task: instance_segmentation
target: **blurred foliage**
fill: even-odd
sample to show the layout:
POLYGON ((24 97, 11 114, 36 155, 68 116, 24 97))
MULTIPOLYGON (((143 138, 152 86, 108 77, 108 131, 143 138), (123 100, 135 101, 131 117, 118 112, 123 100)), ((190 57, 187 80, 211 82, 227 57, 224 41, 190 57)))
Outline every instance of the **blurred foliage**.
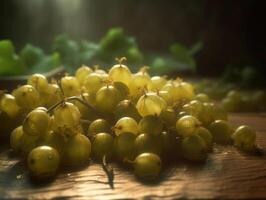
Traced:
MULTIPOLYGON (((29 74, 38 72, 39 73, 47 72, 61 65, 63 65, 69 73, 73 73, 77 68, 84 64, 89 66, 100 65, 103 69, 108 68, 111 64, 115 62, 115 58, 124 56, 127 57, 127 62, 131 69, 135 71, 144 64, 150 66, 150 72, 153 76, 154 74, 163 75, 175 75, 178 73, 195 73, 197 69, 197 65, 195 59, 195 55, 203 48, 203 43, 199 42, 195 44, 190 48, 179 43, 175 43, 170 45, 168 54, 152 53, 142 52, 139 48, 135 38, 126 34, 122 28, 114 27, 109 30, 98 42, 94 42, 87 40, 76 41, 72 39, 66 34, 60 35, 55 38, 51 46, 51 54, 47 55, 42 49, 31 44, 26 44, 24 48, 17 54, 14 46, 10 40, 4 40, 0 41, 0 76, 9 76, 29 74)), ((262 74, 259 73, 251 66, 242 67, 228 66, 219 81, 211 82, 206 82, 202 81, 199 85, 201 91, 207 93, 213 98, 218 99, 224 96, 226 93, 237 85, 243 88, 265 85, 266 82, 262 74)))
POLYGON ((28 43, 18 54, 16 54, 14 46, 10 40, 2 40, 0 43, 0 76, 9 76, 22 75, 34 73, 38 72, 39 73, 43 73, 51 70, 59 66, 61 63, 60 55, 55 52, 50 55, 45 55, 43 50, 28 43))
MULTIPOLYGON (((266 111, 266 104, 265 106, 266 96, 266 92, 265 88, 253 88, 255 87, 250 88, 251 85, 245 85, 245 87, 242 85, 238 85, 241 83, 226 82, 222 79, 219 80, 215 79, 202 79, 204 80, 197 81, 194 85, 197 93, 203 93, 207 94, 210 98, 220 102, 222 107, 229 112, 243 112, 266 111)), ((243 69, 245 72, 248 68, 243 69)))
POLYGON ((3 40, 1 41, 0 42, 0 75, 18 75, 23 73, 25 69, 24 63, 22 62, 19 56, 15 54, 15 49, 11 41, 9 40, 3 40))
POLYGON ((106 34, 98 43, 93 42, 88 40, 76 41, 72 40, 66 35, 60 35, 56 37, 52 46, 52 50, 58 52, 62 59, 64 65, 70 73, 83 64, 90 65, 90 66, 94 64, 109 65, 114 62, 114 58, 119 57, 126 56, 129 64, 141 64, 144 59, 143 53, 139 49, 137 44, 134 38, 125 34, 122 28, 111 28, 106 34))
POLYGON ((193 69, 194 72, 196 68, 196 64, 195 61, 193 57, 189 52, 189 49, 186 47, 180 44, 176 43, 176 44, 171 45, 169 49, 171 54, 172 54, 174 58, 180 62, 185 63, 193 69))
POLYGON ((144 65, 150 65, 151 73, 166 74, 176 73, 185 71, 190 72, 195 72, 196 68, 196 63, 193 56, 201 49, 202 45, 201 43, 195 44, 192 48, 188 48, 178 43, 171 45, 169 49, 169 53, 165 55, 149 53, 143 53, 140 49, 134 37, 126 35, 123 29, 118 27, 114 27, 109 30, 100 40, 99 42, 94 42, 87 40, 83 40, 79 41, 71 39, 68 35, 64 34, 57 36, 54 40, 51 46, 52 55, 46 55, 42 49, 28 43, 19 53, 18 56, 15 52, 15 49, 11 41, 7 40, 0 41, 0 76, 7 76, 27 74, 38 72, 41 73, 46 72, 62 64, 70 74, 83 64, 91 66, 98 64, 105 68, 110 66, 110 64, 114 63, 116 57, 127 57, 127 62, 133 71, 144 65))
POLYGON ((263 76, 263 74, 259 73, 255 68, 251 66, 239 67, 227 66, 227 67, 222 75, 221 80, 221 81, 231 83, 237 84, 239 86, 243 88, 254 87, 259 87, 264 85, 265 87, 266 83, 266 79, 263 76))

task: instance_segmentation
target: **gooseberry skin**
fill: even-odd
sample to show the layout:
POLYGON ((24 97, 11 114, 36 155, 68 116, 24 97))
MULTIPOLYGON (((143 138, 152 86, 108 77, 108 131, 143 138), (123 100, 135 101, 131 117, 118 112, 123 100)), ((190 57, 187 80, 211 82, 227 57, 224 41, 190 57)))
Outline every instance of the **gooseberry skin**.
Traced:
POLYGON ((76 96, 80 94, 80 86, 78 81, 75 77, 71 76, 66 76, 61 79, 61 86, 65 96, 69 97, 72 96, 76 96))
POLYGON ((76 134, 76 135, 69 137, 67 143, 65 147, 64 156, 62 161, 63 161, 65 166, 75 167, 82 166, 88 163, 90 158, 91 150, 91 143, 90 141, 85 135, 81 134, 76 134))
POLYGON ((195 116, 198 116, 201 111, 202 111, 203 107, 203 103, 201 101, 195 100, 193 100, 189 102, 189 104, 192 108, 194 110, 195 116))
POLYGON ((175 86, 172 82, 170 83, 171 82, 167 83, 162 87, 160 92, 163 92, 159 95, 162 95, 166 97, 168 104, 168 105, 172 105, 173 103, 177 101, 175 86))
POLYGON ((123 161, 125 160, 123 159, 131 159, 133 158, 135 153, 134 152, 134 143, 136 136, 135 134, 128 132, 124 132, 117 136, 115 137, 114 142, 114 148, 115 154, 118 160, 123 161))
POLYGON ((226 97, 229 98, 238 103, 241 101, 241 93, 240 92, 235 90, 230 90, 232 91, 229 91, 226 97))
POLYGON ((84 65, 78 69, 75 74, 75 76, 80 85, 83 85, 85 79, 87 75, 88 75, 93 72, 91 68, 87 66, 84 65))
POLYGON ((94 69, 94 73, 101 75, 108 75, 106 71, 103 69, 101 69, 97 66, 95 70, 94 69))
POLYGON ((158 155, 151 153, 142 153, 135 158, 134 163, 134 173, 138 178, 150 181, 154 180, 159 176, 161 169, 162 165, 160 157, 158 155))
POLYGON ((140 72, 133 75, 132 76, 131 81, 129 83, 128 88, 129 86, 130 95, 134 98, 139 98, 144 92, 150 84, 150 77, 145 74, 145 73, 140 72))
POLYGON ((205 127, 208 127, 211 123, 215 121, 216 117, 215 119, 215 104, 213 103, 203 103, 203 106, 201 111, 198 115, 198 118, 202 123, 205 127))
POLYGON ((16 100, 17 105, 26 110, 31 110, 39 106, 40 104, 40 96, 36 89, 33 86, 29 85, 24 85, 14 90, 13 94, 16 100))
POLYGON ((124 117, 120 119, 119 119, 116 123, 114 127, 114 131, 117 136, 123 132, 130 132, 136 134, 134 135, 138 135, 139 131, 138 129, 138 125, 136 121, 132 118, 128 117, 124 117))
POLYGON ((50 121, 50 117, 47 112, 43 109, 40 109, 36 108, 36 109, 30 112, 26 117, 23 123, 23 131, 27 134, 38 136, 43 135, 47 132, 49 127, 50 121))
POLYGON ((23 130, 22 126, 18 126, 20 127, 15 128, 12 132, 10 136, 10 145, 12 149, 16 152, 19 152, 21 147, 21 138, 23 134, 23 130))
POLYGON ((235 102, 233 98, 229 98, 227 97, 223 99, 221 103, 221 105, 223 108, 224 109, 228 112, 234 112, 238 110, 239 108, 239 102, 235 102))
POLYGON ((64 103, 57 107, 54 111, 54 120, 58 127, 74 128, 78 126, 76 125, 79 125, 81 117, 81 114, 77 107, 71 103, 67 102, 64 102, 64 103))
POLYGON ((39 179, 43 179, 50 178, 56 175, 56 173, 58 170, 60 162, 60 157, 58 153, 54 148, 47 146, 41 146, 34 148, 29 154, 27 160, 27 164, 29 168, 30 172, 31 175, 35 178, 39 179))
POLYGON ((109 77, 115 82, 121 82, 128 86, 131 80, 131 75, 132 75, 130 70, 129 69, 126 65, 118 64, 116 65, 114 65, 109 71, 109 77))
POLYGON ((87 76, 86 77, 84 80, 84 86, 87 92, 90 94, 96 93, 103 85, 104 83, 101 75, 97 73, 93 72, 94 73, 91 73, 87 76))
POLYGON ((50 132, 45 134, 45 135, 42 139, 41 144, 43 145, 52 147, 57 150, 60 156, 62 157, 64 154, 65 149, 67 142, 67 138, 63 133, 59 132, 50 131, 50 132))
POLYGON ((120 82, 114 82, 113 85, 113 87, 117 89, 119 91, 121 100, 123 100, 129 97, 129 88, 124 83, 120 82))
POLYGON ((110 134, 106 133, 97 133, 92 141, 92 151, 93 157, 97 160, 102 160, 104 156, 108 159, 110 159, 112 156, 113 155, 114 141, 113 137, 110 134))
POLYGON ((32 75, 31 75, 27 82, 27 84, 33 86, 39 93, 43 93, 47 91, 48 87, 48 81, 46 77, 44 75, 40 74, 34 74, 32 75))
POLYGON ((200 93, 198 94, 193 98, 196 100, 200 101, 204 103, 205 102, 209 102, 210 101, 209 96, 204 93, 200 93))
POLYGON ((120 94, 118 90, 112 86, 105 86, 100 89, 99 90, 96 94, 96 108, 100 111, 106 113, 111 113, 114 111, 115 107, 119 102, 121 99, 121 98, 120 94))
POLYGON ((207 157, 207 147, 205 142, 199 135, 195 134, 187 137, 182 140, 181 147, 183 156, 188 160, 193 161, 202 161, 206 159, 207 157))
POLYGON ((0 110, 4 111, 6 113, 12 118, 16 117, 16 115, 17 117, 20 111, 20 107, 17 104, 14 96, 10 94, 4 94, 2 97, 0 94, 0 110))
POLYGON ((164 85, 162 89, 163 90, 168 91, 169 93, 172 97, 174 101, 175 102, 185 100, 191 100, 194 96, 194 89, 192 85, 186 82, 179 82, 175 81, 177 82, 170 82, 164 85))
POLYGON ((157 136, 162 132, 163 128, 163 124, 159 117, 151 115, 146 115, 148 116, 143 117, 140 121, 138 125, 140 133, 147 133, 152 135, 157 136))
POLYGON ((107 133, 111 131, 111 127, 109 123, 109 122, 104 119, 97 119, 93 121, 90 125, 88 129, 88 135, 91 136, 95 135, 102 132, 107 132, 107 133))
POLYGON ((201 128, 198 128, 196 134, 200 136, 205 142, 208 150, 211 151, 213 146, 213 137, 209 130, 203 127, 199 127, 201 128))
POLYGON ((176 122, 176 129, 178 134, 183 137, 186 137, 196 133, 196 130, 200 127, 200 123, 198 119, 190 115, 186 115, 182 117, 176 122))
POLYGON ((163 158, 167 160, 171 160, 178 157, 181 153, 180 146, 180 142, 175 132, 165 131, 163 131, 160 135, 159 137, 161 142, 162 148, 162 152, 163 158))
POLYGON ((214 142, 221 144, 229 144, 231 141, 231 136, 233 132, 233 129, 230 123, 224 120, 216 120, 210 125, 209 129, 213 137, 214 142))
POLYGON ((138 135, 135 140, 134 144, 135 148, 135 151, 137 155, 143 153, 153 153, 159 155, 163 154, 162 153, 162 143, 160 139, 160 137, 154 136, 150 134, 145 133, 141 133, 143 134, 138 135))
POLYGON ((21 144, 20 148, 20 152, 22 155, 23 156, 27 156, 29 152, 33 149, 38 146, 39 138, 39 136, 30 135, 23 132, 23 134, 22 134, 20 139, 21 144))
POLYGON ((61 100, 63 95, 61 89, 60 91, 60 87, 56 84, 48 84, 47 90, 45 94, 45 99, 42 100, 44 101, 46 106, 49 107, 50 107, 57 103, 61 100))
POLYGON ((162 111, 167 108, 167 104, 163 98, 154 93, 147 93, 140 97, 136 105, 136 107, 139 113, 142 117, 149 115, 155 115, 159 116, 162 111))
POLYGON ((149 88, 150 90, 155 92, 160 90, 167 82, 167 80, 163 77, 157 76, 153 76, 151 79, 151 83, 149 88))
POLYGON ((177 114, 175 110, 172 108, 170 107, 166 109, 161 112, 160 116, 159 116, 163 123, 167 129, 174 127, 175 127, 175 126, 177 119, 177 114))
POLYGON ((126 117, 130 117, 137 121, 138 122, 141 118, 141 117, 136 108, 134 104, 129 100, 124 100, 120 102, 119 102, 114 111, 115 119, 118 120, 121 118, 126 117))
POLYGON ((235 131, 232 136, 233 142, 234 140, 234 145, 238 148, 244 151, 251 152, 256 148, 256 134, 255 129, 254 131, 251 127, 244 125, 239 127, 238 127, 235 131))
POLYGON ((167 104, 167 106, 171 106, 171 107, 173 106, 175 102, 174 103, 174 98, 169 92, 169 91, 159 90, 161 91, 157 92, 159 97, 160 96, 167 104))

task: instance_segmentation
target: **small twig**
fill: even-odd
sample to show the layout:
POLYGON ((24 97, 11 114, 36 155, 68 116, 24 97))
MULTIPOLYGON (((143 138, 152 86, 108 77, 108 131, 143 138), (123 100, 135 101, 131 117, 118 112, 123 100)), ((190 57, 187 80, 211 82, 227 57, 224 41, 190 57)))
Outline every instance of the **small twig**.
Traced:
POLYGON ((93 66, 94 70, 95 71, 101 68, 100 67, 99 65, 95 65, 93 66))
POLYGON ((63 103, 64 99, 58 102, 52 106, 47 110, 47 113, 51 113, 54 109, 63 103))
POLYGON ((143 74, 147 73, 150 68, 149 66, 144 66, 140 68, 139 72, 141 72, 143 74))
POLYGON ((81 94, 81 99, 84 101, 86 101, 86 96, 85 98, 83 91, 81 94))
POLYGON ((65 97, 64 91, 62 87, 61 80, 59 80, 58 82, 57 80, 57 85, 58 85, 61 92, 61 98, 64 99, 65 97))
POLYGON ((114 189, 114 181, 113 183, 114 179, 114 174, 113 167, 108 164, 106 160, 106 156, 104 155, 102 159, 102 165, 103 169, 105 172, 108 178, 108 182, 111 188, 114 189))
POLYGON ((121 64, 127 60, 127 58, 126 57, 123 57, 119 58, 115 58, 115 59, 118 63, 121 67, 123 65, 121 64))
POLYGON ((58 106, 64 102, 71 101, 75 100, 78 101, 87 107, 95 111, 96 112, 97 112, 92 106, 83 100, 76 96, 71 96, 73 97, 69 97, 65 98, 57 103, 50 107, 47 111, 49 113, 52 111, 58 106))
POLYGON ((66 101, 70 101, 77 100, 78 101, 87 107, 95 111, 96 112, 98 111, 88 103, 85 101, 76 96, 72 96, 74 97, 70 97, 66 98, 66 101))
POLYGON ((135 162, 131 160, 126 157, 126 158, 123 159, 124 164, 125 163, 134 164, 135 162))

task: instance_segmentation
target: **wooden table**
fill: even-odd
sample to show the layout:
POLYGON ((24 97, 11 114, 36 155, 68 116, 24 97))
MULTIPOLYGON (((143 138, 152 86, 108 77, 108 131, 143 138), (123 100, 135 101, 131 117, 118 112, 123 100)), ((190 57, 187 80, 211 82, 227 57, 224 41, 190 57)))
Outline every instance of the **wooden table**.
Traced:
MULTIPOLYGON (((54 181, 40 185, 35 184, 30 181, 24 169, 15 157, 10 157, 7 150, 0 152, 0 199, 48 199, 52 198, 61 199, 67 198, 74 199, 160 199, 187 198, 228 198, 232 199, 247 198, 266 198, 266 156, 253 156, 244 154, 239 152, 232 146, 215 146, 214 152, 210 154, 208 159, 205 164, 195 165, 184 163, 177 164, 163 172, 162 180, 156 184, 144 184, 136 179, 131 172, 122 169, 114 163, 115 177, 114 183, 115 189, 110 189, 104 172, 99 164, 93 164, 80 171, 61 173, 54 181)), ((266 149, 266 114, 255 114, 234 114, 230 116, 230 120, 235 125, 247 124, 253 126, 257 131, 257 142, 262 148, 266 149)))

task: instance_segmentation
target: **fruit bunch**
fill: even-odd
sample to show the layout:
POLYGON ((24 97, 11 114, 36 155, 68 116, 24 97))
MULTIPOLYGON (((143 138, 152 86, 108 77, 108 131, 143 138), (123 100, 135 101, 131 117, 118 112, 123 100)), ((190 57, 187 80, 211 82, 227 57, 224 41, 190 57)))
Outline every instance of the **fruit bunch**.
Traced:
POLYGON ((237 148, 252 153, 256 148, 256 135, 254 130, 247 126, 241 126, 236 129, 227 121, 227 113, 221 108, 211 101, 206 94, 196 94, 193 85, 178 78, 174 80, 169 80, 165 77, 156 76, 150 77, 147 67, 143 67, 136 73, 132 73, 128 66, 124 65, 125 58, 117 59, 118 63, 110 68, 109 72, 97 68, 93 70, 89 67, 83 66, 76 71, 75 76, 66 75, 58 81, 54 80, 48 81, 42 74, 32 74, 25 85, 20 86, 9 94, 2 92, 0 102, 1 112, 8 116, 10 120, 16 118, 23 119, 18 127, 13 130, 10 136, 10 144, 12 149, 25 160, 32 177, 40 179, 54 177, 60 167, 75 167, 88 164, 90 159, 103 162, 105 171, 111 172, 108 162, 115 160, 133 169, 136 176, 146 180, 153 180, 158 177, 164 164, 170 161, 183 158, 192 161, 204 161, 212 150, 214 143, 221 144, 234 144, 237 148))
POLYGON ((266 98, 266 92, 262 90, 248 91, 248 92, 236 90, 230 90, 227 94, 225 98, 222 99, 221 104, 224 108, 225 109, 230 112, 238 112, 245 111, 243 112, 265 111, 266 109, 264 102, 265 102, 266 98))
MULTIPOLYGON (((266 110, 265 102, 266 98, 266 90, 262 88, 258 89, 251 88, 247 89, 240 85, 236 84, 223 82, 219 80, 216 79, 212 80, 205 80, 198 82, 195 87, 197 91, 201 93, 205 93, 211 98, 221 102, 221 106, 228 112, 253 112, 262 111, 262 112, 266 110)), ((256 87, 256 85, 253 86, 256 87)))

